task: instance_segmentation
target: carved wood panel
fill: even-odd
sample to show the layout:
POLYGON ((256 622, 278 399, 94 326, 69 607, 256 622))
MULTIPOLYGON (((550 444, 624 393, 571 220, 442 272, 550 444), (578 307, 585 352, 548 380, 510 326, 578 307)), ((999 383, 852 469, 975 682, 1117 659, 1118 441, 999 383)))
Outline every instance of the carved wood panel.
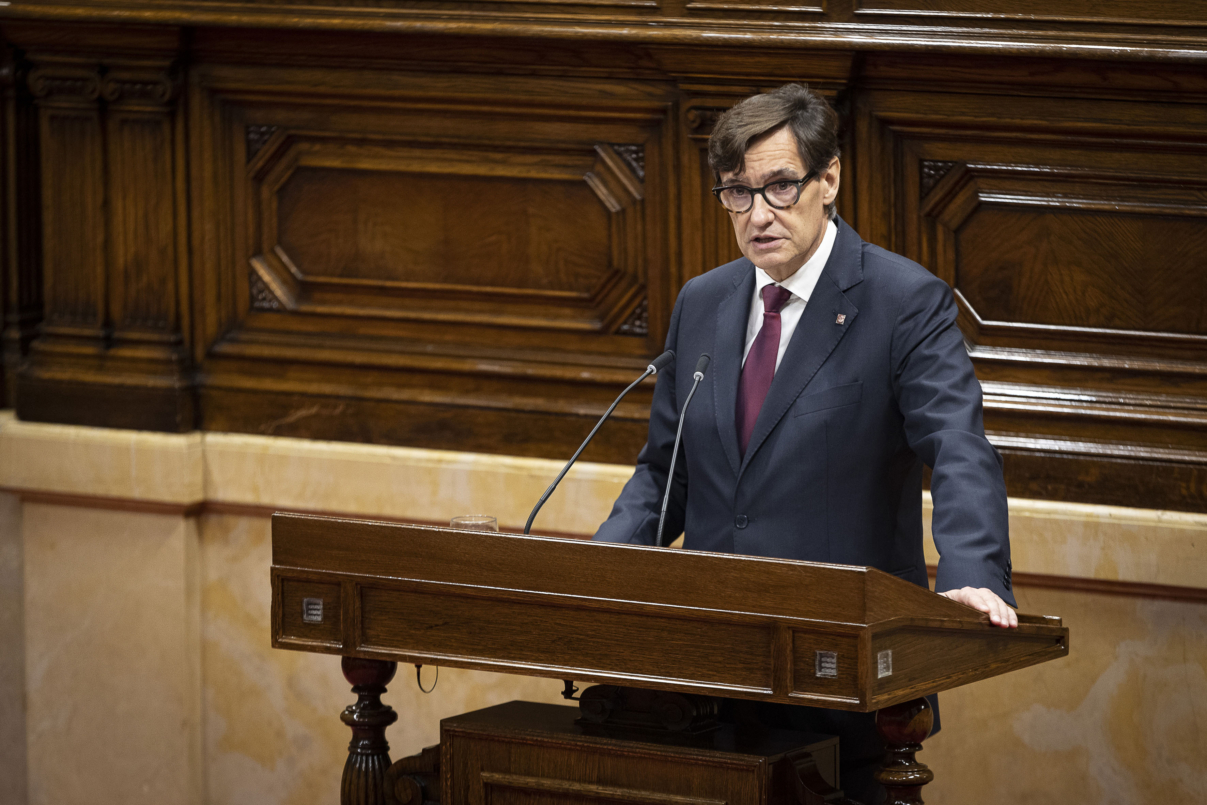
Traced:
MULTIPOLYGON (((545 455, 609 401, 660 349, 673 294, 665 231, 676 189, 668 183, 674 97, 637 90, 606 97, 598 80, 552 81, 531 97, 510 79, 481 77, 472 82, 419 73, 403 84, 386 74, 350 69, 323 74, 344 96, 314 96, 312 71, 282 68, 273 75, 277 93, 270 104, 258 95, 262 71, 217 65, 195 71, 196 141, 209 143, 197 157, 195 206, 214 210, 221 236, 200 243, 194 259, 208 269, 204 282, 226 291, 209 297, 203 321, 209 348, 198 354, 209 380, 202 399, 206 427, 242 428, 247 393, 269 394, 275 401, 260 409, 264 432, 346 438, 351 414, 393 405, 399 420, 359 424, 359 439, 396 442, 404 425, 406 443, 445 447, 465 438, 476 448, 545 455), (315 391, 343 401, 315 407, 302 396, 315 391), (428 412, 412 421, 406 411, 428 412)), ((639 446, 650 389, 642 388, 617 412, 620 441, 600 444, 595 455, 631 462, 639 446)))
POLYGON ((174 431, 194 428, 192 377, 185 344, 179 277, 188 275, 180 261, 187 232, 180 168, 182 140, 176 104, 178 30, 78 28, 67 41, 53 29, 31 25, 6 26, 29 66, 26 82, 39 121, 34 143, 21 150, 40 155, 37 172, 40 232, 24 224, 25 237, 36 239, 41 256, 44 306, 42 324, 19 371, 18 415, 26 419, 174 431))
POLYGON ((1048 20, 1066 22, 1152 23, 1181 26, 1207 24, 1207 11, 1201 4, 1187 0, 1147 0, 1141 3, 1130 0, 1066 0, 1058 4, 1037 0, 857 0, 857 12, 929 17, 1001 18, 1019 20, 1048 20))
MULTIPOLYGON (((1194 3, 1074 3, 1058 8, 968 0, 784 3, 579 4, 539 23, 528 4, 509 4, 506 22, 471 4, 434 12, 402 3, 366 3, 354 10, 292 4, 198 4, 177 8, 179 27, 118 0, 33 6, 18 0, 0 10, 14 66, 0 71, 5 97, 5 371, 18 370, 17 414, 28 419, 169 430, 205 428, 547 456, 567 455, 619 390, 661 349, 675 296, 685 280, 739 256, 728 217, 713 199, 704 146, 717 116, 739 98, 792 80, 806 81, 834 102, 844 122, 841 212, 865 238, 916 259, 953 284, 974 363, 986 391, 986 421, 1006 459, 1013 494, 1207 510, 1207 245, 1202 224, 1207 186, 1207 78, 1192 62, 1207 54, 1170 23, 1202 24, 1194 3)), ((588 458, 631 463, 645 437, 648 385, 625 401, 588 458)))
POLYGON ((286 309, 429 322, 466 322, 608 332, 629 318, 644 294, 642 183, 610 144, 527 151, 471 146, 456 149, 392 142, 370 145, 311 141, 284 135, 258 153, 250 170, 261 223, 259 251, 252 259, 255 271, 286 309))
POLYGON ((869 184, 860 184, 859 224, 864 233, 928 266, 954 288, 963 330, 986 393, 986 427, 1006 458, 1012 494, 1073 496, 1105 503, 1129 496, 1140 505, 1153 505, 1150 472, 1165 473, 1171 505, 1186 506, 1207 490, 1207 275, 1201 269, 1207 259, 1207 149, 1187 144, 1194 129, 1204 123, 1201 107, 1161 108, 1129 100, 1013 98, 1007 111, 988 97, 884 89, 867 92, 859 100, 861 144, 857 169, 862 177, 891 177, 891 193, 877 195, 869 184), (1122 463, 1144 461, 1144 469, 1124 470, 1122 463))
POLYGON ((114 293, 111 297, 110 319, 119 330, 153 333, 170 340, 179 327, 177 284, 178 215, 175 152, 175 100, 179 86, 174 75, 166 71, 111 70, 105 76, 102 90, 107 103, 106 134, 109 150, 108 160, 114 293))
POLYGON ((1162 183, 1151 175, 1098 173, 1048 167, 978 164, 959 167, 938 192, 927 194, 921 213, 937 225, 931 265, 956 288, 967 316, 969 337, 978 345, 1020 346, 1042 343, 1045 350, 1080 351, 1111 354, 1165 355, 1172 360, 1203 360, 1207 355, 1207 286, 1198 275, 1202 256, 1207 253, 1206 204, 1207 176, 1162 183))
POLYGON ((14 408, 17 383, 16 374, 25 360, 43 311, 40 229, 41 197, 38 116, 29 93, 27 80, 30 64, 13 48, 0 42, 0 181, 4 190, 0 195, 0 255, 4 324, 0 339, 3 343, 3 406, 14 408))
POLYGON ((102 296, 105 282, 105 259, 103 126, 97 101, 100 94, 100 77, 95 69, 66 65, 37 68, 29 76, 29 85, 40 109, 41 126, 44 282, 48 325, 82 328, 90 333, 97 333, 105 322, 105 302, 102 296))

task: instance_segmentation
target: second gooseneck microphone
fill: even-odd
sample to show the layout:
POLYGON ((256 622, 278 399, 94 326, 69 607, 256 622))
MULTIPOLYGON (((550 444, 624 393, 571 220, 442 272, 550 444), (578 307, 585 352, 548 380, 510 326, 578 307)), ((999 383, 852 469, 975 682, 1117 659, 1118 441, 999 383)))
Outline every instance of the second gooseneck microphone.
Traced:
POLYGON ((673 350, 667 350, 652 361, 642 375, 621 392, 594 427, 580 446, 540 498, 530 514, 523 531, 525 535, 529 533, 538 512, 603 424, 626 395, 646 378, 666 368, 676 358, 673 350))
POLYGON ((662 502, 655 546, 662 547, 662 536, 669 498, 673 484, 675 464, 680 445, 683 426, 687 409, 699 385, 703 378, 711 359, 708 354, 702 354, 699 359, 693 376, 694 381, 682 407, 678 423, 677 431, 669 467, 667 483, 664 498, 662 502))

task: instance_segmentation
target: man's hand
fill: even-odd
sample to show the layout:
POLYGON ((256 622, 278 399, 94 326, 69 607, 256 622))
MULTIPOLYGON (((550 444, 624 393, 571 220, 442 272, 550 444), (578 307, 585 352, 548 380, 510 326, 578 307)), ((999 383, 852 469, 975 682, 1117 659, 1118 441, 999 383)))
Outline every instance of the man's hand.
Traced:
POLYGON ((939 594, 952 600, 961 603, 988 614, 992 623, 996 626, 1015 629, 1018 625, 1017 613, 996 594, 987 588, 979 588, 965 587, 958 589, 950 590, 939 594))

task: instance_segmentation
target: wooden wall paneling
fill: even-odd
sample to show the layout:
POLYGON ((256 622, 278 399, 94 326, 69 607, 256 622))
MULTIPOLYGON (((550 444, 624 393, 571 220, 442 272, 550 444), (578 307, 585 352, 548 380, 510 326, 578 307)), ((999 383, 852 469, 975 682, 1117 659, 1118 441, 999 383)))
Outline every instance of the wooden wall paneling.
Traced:
POLYGON ((3 371, 0 404, 11 408, 15 405, 16 373, 25 360, 42 313, 42 296, 40 238, 40 184, 38 180, 38 120, 26 83, 29 66, 21 53, 10 45, 0 42, 0 182, 4 194, 0 197, 0 273, 3 277, 2 297, 4 322, 1 335, 3 371))
MULTIPOLYGON (((603 393, 582 393, 573 408, 560 403, 559 410, 541 410, 539 402, 566 395, 562 384, 553 384, 549 398, 507 398, 505 388, 500 390, 499 402, 490 406, 465 404, 471 392, 459 393, 460 386, 441 385, 415 402, 414 396, 385 386, 367 392, 362 388, 325 383, 321 367, 307 372, 291 372, 299 378, 288 386, 274 380, 261 388, 226 381, 225 370, 202 390, 201 402, 209 428, 216 430, 448 450, 453 446, 467 446, 479 452, 541 458, 568 458, 615 395, 607 385, 603 393), (248 410, 256 410, 260 417, 250 421, 248 410)), ((649 398, 643 402, 623 403, 582 456, 584 460, 633 465, 647 435, 649 398)), ((228 371, 254 371, 261 366, 237 364, 228 371)), ((536 395, 544 386, 528 389, 536 395)), ((435 376, 433 386, 446 378, 435 376)))
MULTIPOLYGON (((274 391, 283 409, 301 402, 299 382, 366 411, 431 405, 434 420, 466 408, 460 433, 478 434, 452 445, 498 451, 502 445, 483 411, 502 408, 535 414, 526 437, 547 450, 548 434, 584 433, 590 422, 658 349, 665 332, 667 221, 672 218, 667 162, 673 153, 672 98, 646 90, 601 100, 598 83, 549 82, 553 97, 515 97, 501 80, 480 79, 486 90, 440 75, 417 75, 404 84, 385 74, 355 70, 326 72, 322 80, 341 85, 347 94, 313 97, 314 71, 216 67, 199 69, 199 92, 208 96, 193 123, 211 150, 198 159, 229 179, 229 198, 215 201, 232 235, 232 251, 206 268, 245 288, 234 309, 204 318, 225 323, 206 356, 205 426, 311 434, 317 426, 329 438, 377 439, 399 431, 399 422, 363 423, 332 416, 266 416, 264 406, 245 407, 243 390, 274 391)), ((641 424, 617 454, 631 461, 642 441, 649 390, 643 390, 617 414, 641 424)), ((506 417, 509 433, 524 417, 506 417)))
MULTIPOLYGON (((839 119, 840 175, 839 193, 835 203, 837 214, 853 226, 857 216, 856 204, 857 198, 855 190, 858 182, 856 170, 857 162, 854 156, 856 148, 856 111, 852 94, 855 84, 853 74, 848 79, 831 100, 839 119)), ((856 67, 852 64, 852 73, 856 67)))
MULTIPOLYGON (((568 454, 618 390, 660 349, 672 304, 683 281, 738 256, 727 217, 711 196, 704 146, 716 116, 739 98, 793 80, 805 81, 836 102, 844 123, 842 213, 867 239, 921 261, 956 287, 994 441, 1005 451, 1015 494, 1205 510, 1203 211, 1207 49, 1170 23, 1200 24, 1194 6, 1170 0, 1145 6, 1077 3, 1022 19, 993 0, 829 0, 814 10, 691 7, 677 0, 646 6, 571 6, 536 18, 536 6, 467 5, 435 12, 399 3, 291 10, 276 2, 140 7, 117 0, 14 3, 0 7, 4 33, 30 68, 5 97, 6 190, 13 202, 6 211, 6 349, 17 354, 47 310, 17 381, 19 415, 31 419, 173 429, 187 426, 552 456, 568 454), (190 415, 192 367, 199 369, 200 418, 190 415)), ((630 462, 644 437, 648 387, 622 405, 592 458, 630 462)))
POLYGON ((182 111, 178 105, 180 78, 174 62, 109 64, 101 86, 106 103, 106 122, 111 278, 108 295, 112 328, 110 355, 141 367, 145 378, 165 392, 155 414, 166 429, 187 430, 195 426, 195 406, 191 363, 185 343, 187 296, 187 213, 181 206, 183 191, 183 152, 182 111))
POLYGON ((585 43, 626 42, 672 46, 686 44, 757 51, 772 47, 820 51, 856 48, 869 51, 976 53, 996 57, 1048 55, 1119 60, 1204 63, 1207 48, 1199 38, 1185 35, 1181 28, 1200 29, 1205 15, 1192 0, 1164 0, 1152 3, 1080 0, 1067 4, 1015 3, 1004 0, 642 0, 613 0, 564 2, 475 0, 455 3, 412 3, 405 0, 359 0, 349 3, 234 1, 201 0, 169 4, 130 0, 11 0, 0 9, 0 18, 37 19, 61 23, 109 23, 263 28, 281 31, 304 29, 363 34, 414 32, 429 36, 485 37, 585 43))
POLYGON ((1107 97, 1047 98, 976 96, 930 90, 872 89, 860 99, 866 149, 860 152, 860 172, 884 176, 897 194, 886 198, 861 192, 861 211, 889 231, 880 235, 954 285, 961 323, 986 394, 986 428, 1007 457, 1008 483, 1013 494, 1195 510, 1207 509, 1207 277, 1201 268, 1207 258, 1203 200, 1207 179, 1207 152, 1193 134, 1205 121, 1203 107, 1153 95, 1144 102, 1107 97))
POLYGON ((710 191, 715 182, 707 157, 707 141, 719 116, 740 98, 701 95, 692 98, 685 106, 682 127, 685 136, 682 146, 683 159, 680 177, 683 189, 684 211, 684 281, 741 256, 735 240, 729 217, 710 191))
POLYGON ((30 63, 27 84, 37 106, 43 283, 45 317, 30 348, 30 358, 18 375, 17 412, 23 419, 171 431, 189 430, 194 426, 193 389, 183 345, 179 275, 185 269, 177 248, 187 228, 178 205, 180 147, 174 102, 177 89, 168 69, 178 46, 178 34, 172 30, 72 29, 69 35, 36 26, 8 25, 5 32, 24 50, 30 63))
POLYGON ((851 103, 852 152, 844 165, 843 180, 852 185, 854 198, 854 220, 850 222, 865 240, 892 251, 901 251, 896 244, 902 228, 895 220, 896 211, 901 207, 897 202, 895 140, 872 106, 866 93, 856 91, 851 103))
MULTIPOLYGON (((650 136, 657 144, 658 162, 647 164, 642 151, 641 179, 660 191, 645 194, 642 242, 646 251, 644 259, 644 283, 646 291, 644 306, 644 333, 647 355, 657 355, 663 351, 673 304, 684 281, 684 254, 686 238, 681 213, 687 196, 680 180, 682 96, 678 91, 667 92, 663 118, 650 136), (656 171, 656 175, 646 179, 648 171, 656 171)), ((631 334, 640 335, 640 327, 631 334)), ((637 315, 638 322, 643 314, 639 311, 637 315)), ((640 444, 645 444, 643 432, 640 444)))
POLYGON ((41 168, 43 195, 45 289, 47 310, 46 334, 66 338, 103 340, 106 313, 103 293, 106 285, 104 206, 104 136, 99 106, 100 78, 98 66, 46 60, 29 75, 29 84, 40 110, 41 168))
MULTIPOLYGON (((207 353, 238 322, 241 312, 249 307, 247 276, 230 269, 230 257, 235 251, 231 228, 242 216, 242 210, 227 211, 223 205, 236 196, 232 190, 233 157, 230 152, 240 127, 230 116, 228 108, 219 103, 205 85, 203 70, 190 70, 187 75, 188 167, 189 254, 193 269, 191 286, 192 358, 200 368, 207 353)), ((202 388, 206 379, 204 372, 201 377, 202 388)), ((204 422, 204 406, 200 418, 204 422)))
POLYGON ((100 65, 66 57, 37 59, 26 80, 38 106, 42 225, 43 279, 45 314, 39 335, 31 345, 31 359, 20 374, 16 408, 21 419, 70 421, 79 415, 75 409, 83 407, 84 400, 61 393, 74 372, 101 355, 107 335, 105 325, 106 237, 104 215, 104 137, 100 106, 100 65))
POLYGON ((904 17, 963 19, 973 20, 998 19, 1034 22, 1140 24, 1180 27, 1207 27, 1207 12, 1201 4, 1190 0, 1149 0, 1141 4, 1128 0, 1067 0, 1057 5, 1038 0, 856 0, 856 13, 862 15, 877 14, 904 17))
POLYGON ((642 258, 641 182, 612 145, 582 146, 573 154, 489 148, 325 143, 288 137, 277 152, 265 147, 255 159, 259 231, 258 252, 252 259, 263 280, 280 295, 284 309, 306 312, 380 315, 424 321, 503 323, 543 328, 600 329, 619 326, 636 305, 642 258))
MULTIPOLYGON (((936 272, 955 283, 970 335, 978 346, 1022 347, 1071 352, 1097 352, 1195 362, 1207 355, 1207 285, 1194 276, 1202 255, 1207 253, 1206 202, 1207 176, 1159 177, 1143 172, 1070 170, 1052 166, 957 163, 939 191, 928 194, 921 216, 933 220, 933 240, 926 240, 936 272), (1018 255, 1005 271, 1002 253, 1018 255)), ((920 172, 925 173, 933 163, 924 160, 920 172)))
MULTIPOLYGON (((0 232, 0 306, 6 321, 9 313, 11 290, 15 284, 13 262, 9 254, 13 232, 8 223, 9 217, 8 211, 15 197, 13 182, 9 177, 12 169, 12 161, 9 155, 12 140, 11 123, 15 111, 13 54, 8 46, 0 39, 0 152, 4 155, 0 163, 0 188, 4 188, 0 200, 0 221, 4 222, 0 232)), ((11 372, 10 363, 20 355, 10 357, 6 342, 0 348, 0 406, 8 408, 12 406, 10 390, 14 385, 9 376, 11 372)))

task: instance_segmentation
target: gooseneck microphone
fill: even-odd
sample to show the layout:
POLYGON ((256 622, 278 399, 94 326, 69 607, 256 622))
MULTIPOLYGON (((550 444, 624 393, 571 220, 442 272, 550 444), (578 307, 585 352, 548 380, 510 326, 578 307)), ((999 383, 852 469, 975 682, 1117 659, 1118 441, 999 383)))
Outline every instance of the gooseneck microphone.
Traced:
POLYGON ((662 536, 669 498, 673 483, 675 465, 680 445, 682 431, 686 412, 692 398, 704 376, 711 359, 708 354, 702 354, 699 359, 693 376, 694 382, 686 398, 680 414, 677 431, 668 472, 668 478, 660 515, 655 546, 662 547, 662 536))
POLYGON ((525 535, 529 533, 535 518, 540 509, 556 488, 562 479, 601 427, 624 397, 646 378, 666 368, 676 358, 673 350, 667 350, 652 361, 648 366, 644 373, 626 388, 621 393, 606 411, 577 450, 543 494, 531 512, 523 531, 525 535))

